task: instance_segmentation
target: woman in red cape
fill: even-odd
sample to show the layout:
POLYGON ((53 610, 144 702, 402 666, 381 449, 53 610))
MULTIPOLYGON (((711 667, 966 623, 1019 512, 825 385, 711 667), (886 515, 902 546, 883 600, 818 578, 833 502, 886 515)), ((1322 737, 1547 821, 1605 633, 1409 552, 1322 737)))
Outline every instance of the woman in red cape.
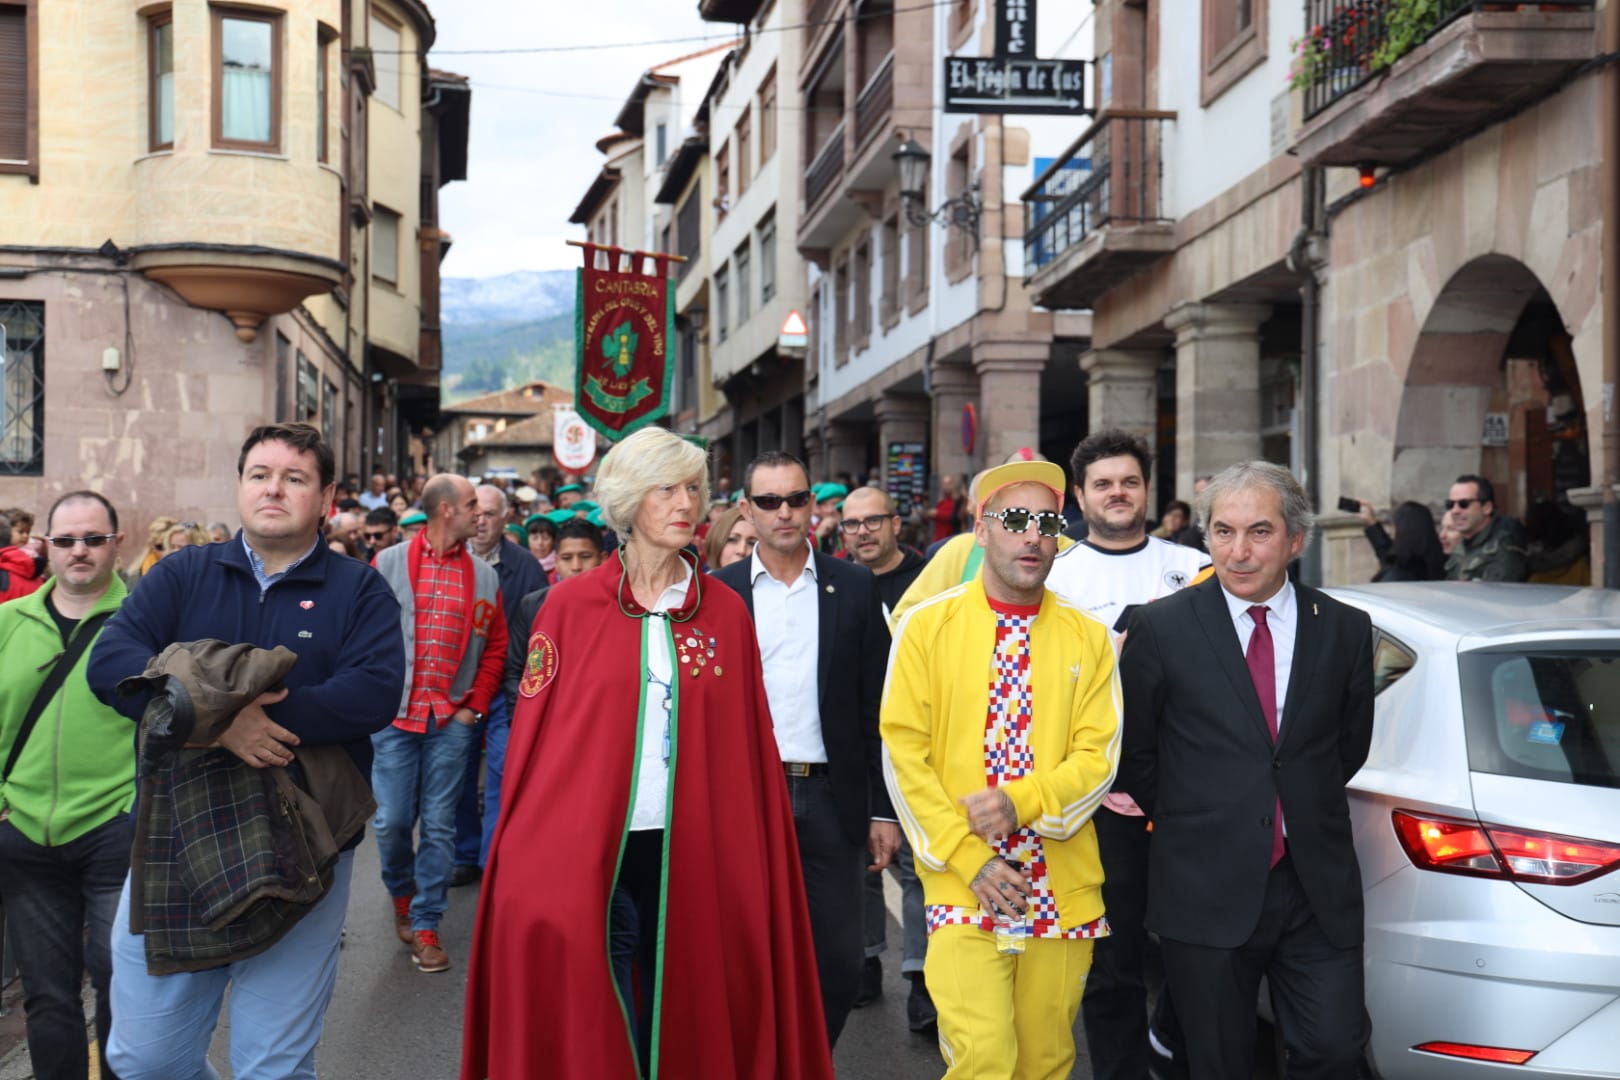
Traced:
POLYGON ((659 428, 645 428, 618 444, 603 461, 596 487, 611 524, 629 536, 623 549, 602 566, 552 588, 530 632, 527 664, 514 708, 501 810, 483 880, 470 966, 461 1076, 465 1080, 629 1080, 633 1079, 822 1080, 832 1073, 791 811, 772 730, 754 629, 741 599, 730 589, 710 586, 683 548, 708 502, 702 451, 659 428), (666 779, 658 903, 656 924, 641 923, 640 934, 657 936, 651 1002, 621 1001, 609 963, 609 909, 630 843, 632 818, 666 779), (650 1058, 644 1075, 634 1045, 638 1003, 650 1029, 650 1058), (670 684, 648 677, 658 650, 674 665, 670 684), (650 776, 647 748, 661 744, 667 775, 650 776))

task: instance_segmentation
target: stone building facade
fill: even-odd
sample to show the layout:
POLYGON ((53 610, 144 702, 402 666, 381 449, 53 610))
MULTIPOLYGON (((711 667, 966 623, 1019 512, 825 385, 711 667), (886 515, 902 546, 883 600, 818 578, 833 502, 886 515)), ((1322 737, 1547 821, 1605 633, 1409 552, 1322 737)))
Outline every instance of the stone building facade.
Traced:
POLYGON ((422 435, 438 422, 437 267, 450 238, 437 226, 438 187, 466 176, 467 80, 426 67, 434 20, 419 0, 273 0, 239 8, 187 0, 129 8, 83 0, 0 5, 0 38, 20 34, 26 128, 19 146, 0 145, 0 324, 6 329, 0 440, 0 504, 44 509, 61 492, 86 486, 106 493, 133 535, 157 515, 235 522, 236 454, 248 430, 270 420, 306 420, 320 426, 338 451, 340 472, 407 471, 429 465, 422 435))

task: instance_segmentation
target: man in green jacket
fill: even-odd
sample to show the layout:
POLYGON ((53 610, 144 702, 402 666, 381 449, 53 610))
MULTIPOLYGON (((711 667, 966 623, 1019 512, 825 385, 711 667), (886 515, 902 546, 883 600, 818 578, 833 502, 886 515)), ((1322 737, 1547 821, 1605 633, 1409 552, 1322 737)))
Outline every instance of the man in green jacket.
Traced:
MULTIPOLYGON (((103 1055, 110 1026, 110 929, 128 867, 135 782, 134 726, 92 694, 85 676, 90 649, 75 639, 82 633, 94 636, 127 594, 117 570, 122 539, 114 507, 100 494, 81 490, 59 498, 46 518, 47 555, 52 576, 38 591, 0 607, 0 764, 0 895, 24 986, 28 1042, 34 1076, 42 1080, 83 1080, 88 1071, 88 1043, 80 995, 84 970, 89 970, 96 995, 96 1027, 103 1055), (73 661, 68 671, 52 673, 65 656, 73 661)), ((114 1077, 103 1056, 100 1076, 114 1077)))

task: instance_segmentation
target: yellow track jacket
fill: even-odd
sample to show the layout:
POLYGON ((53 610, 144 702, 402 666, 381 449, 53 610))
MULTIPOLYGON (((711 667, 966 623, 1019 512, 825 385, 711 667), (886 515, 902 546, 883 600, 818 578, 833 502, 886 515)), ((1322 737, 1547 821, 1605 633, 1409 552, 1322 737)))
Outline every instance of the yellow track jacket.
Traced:
MULTIPOLYGON (((958 798, 987 788, 984 745, 996 621, 980 579, 974 578, 915 606, 902 620, 893 639, 880 716, 885 780, 913 853, 927 903, 975 908, 980 905, 968 884, 996 851, 972 833, 958 798)), ((1103 872, 1091 817, 1110 787, 1117 767, 1120 732, 1120 689, 1109 631, 1047 590, 1031 630, 1032 721, 1029 732, 1035 771, 1003 786, 1015 806, 1019 821, 1041 836, 1062 928, 1070 929, 1101 917, 1103 872)))

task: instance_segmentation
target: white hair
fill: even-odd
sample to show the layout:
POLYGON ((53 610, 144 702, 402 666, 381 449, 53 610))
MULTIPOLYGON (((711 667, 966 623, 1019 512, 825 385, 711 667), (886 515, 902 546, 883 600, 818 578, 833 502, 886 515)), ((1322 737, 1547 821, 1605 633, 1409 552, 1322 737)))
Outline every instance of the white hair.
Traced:
POLYGON ((1213 477, 1204 491, 1195 497, 1195 513, 1199 529, 1207 535, 1213 505, 1218 498, 1249 488, 1269 488, 1278 495, 1286 532, 1289 537, 1308 535, 1315 525, 1315 516, 1304 488, 1288 469, 1259 459, 1232 465, 1213 477))
POLYGON ((679 484, 696 479, 700 486, 697 504, 705 508, 710 501, 706 451, 664 428, 648 425, 613 446, 602 459, 593 488, 603 519, 610 528, 627 536, 644 497, 656 487, 679 484))

